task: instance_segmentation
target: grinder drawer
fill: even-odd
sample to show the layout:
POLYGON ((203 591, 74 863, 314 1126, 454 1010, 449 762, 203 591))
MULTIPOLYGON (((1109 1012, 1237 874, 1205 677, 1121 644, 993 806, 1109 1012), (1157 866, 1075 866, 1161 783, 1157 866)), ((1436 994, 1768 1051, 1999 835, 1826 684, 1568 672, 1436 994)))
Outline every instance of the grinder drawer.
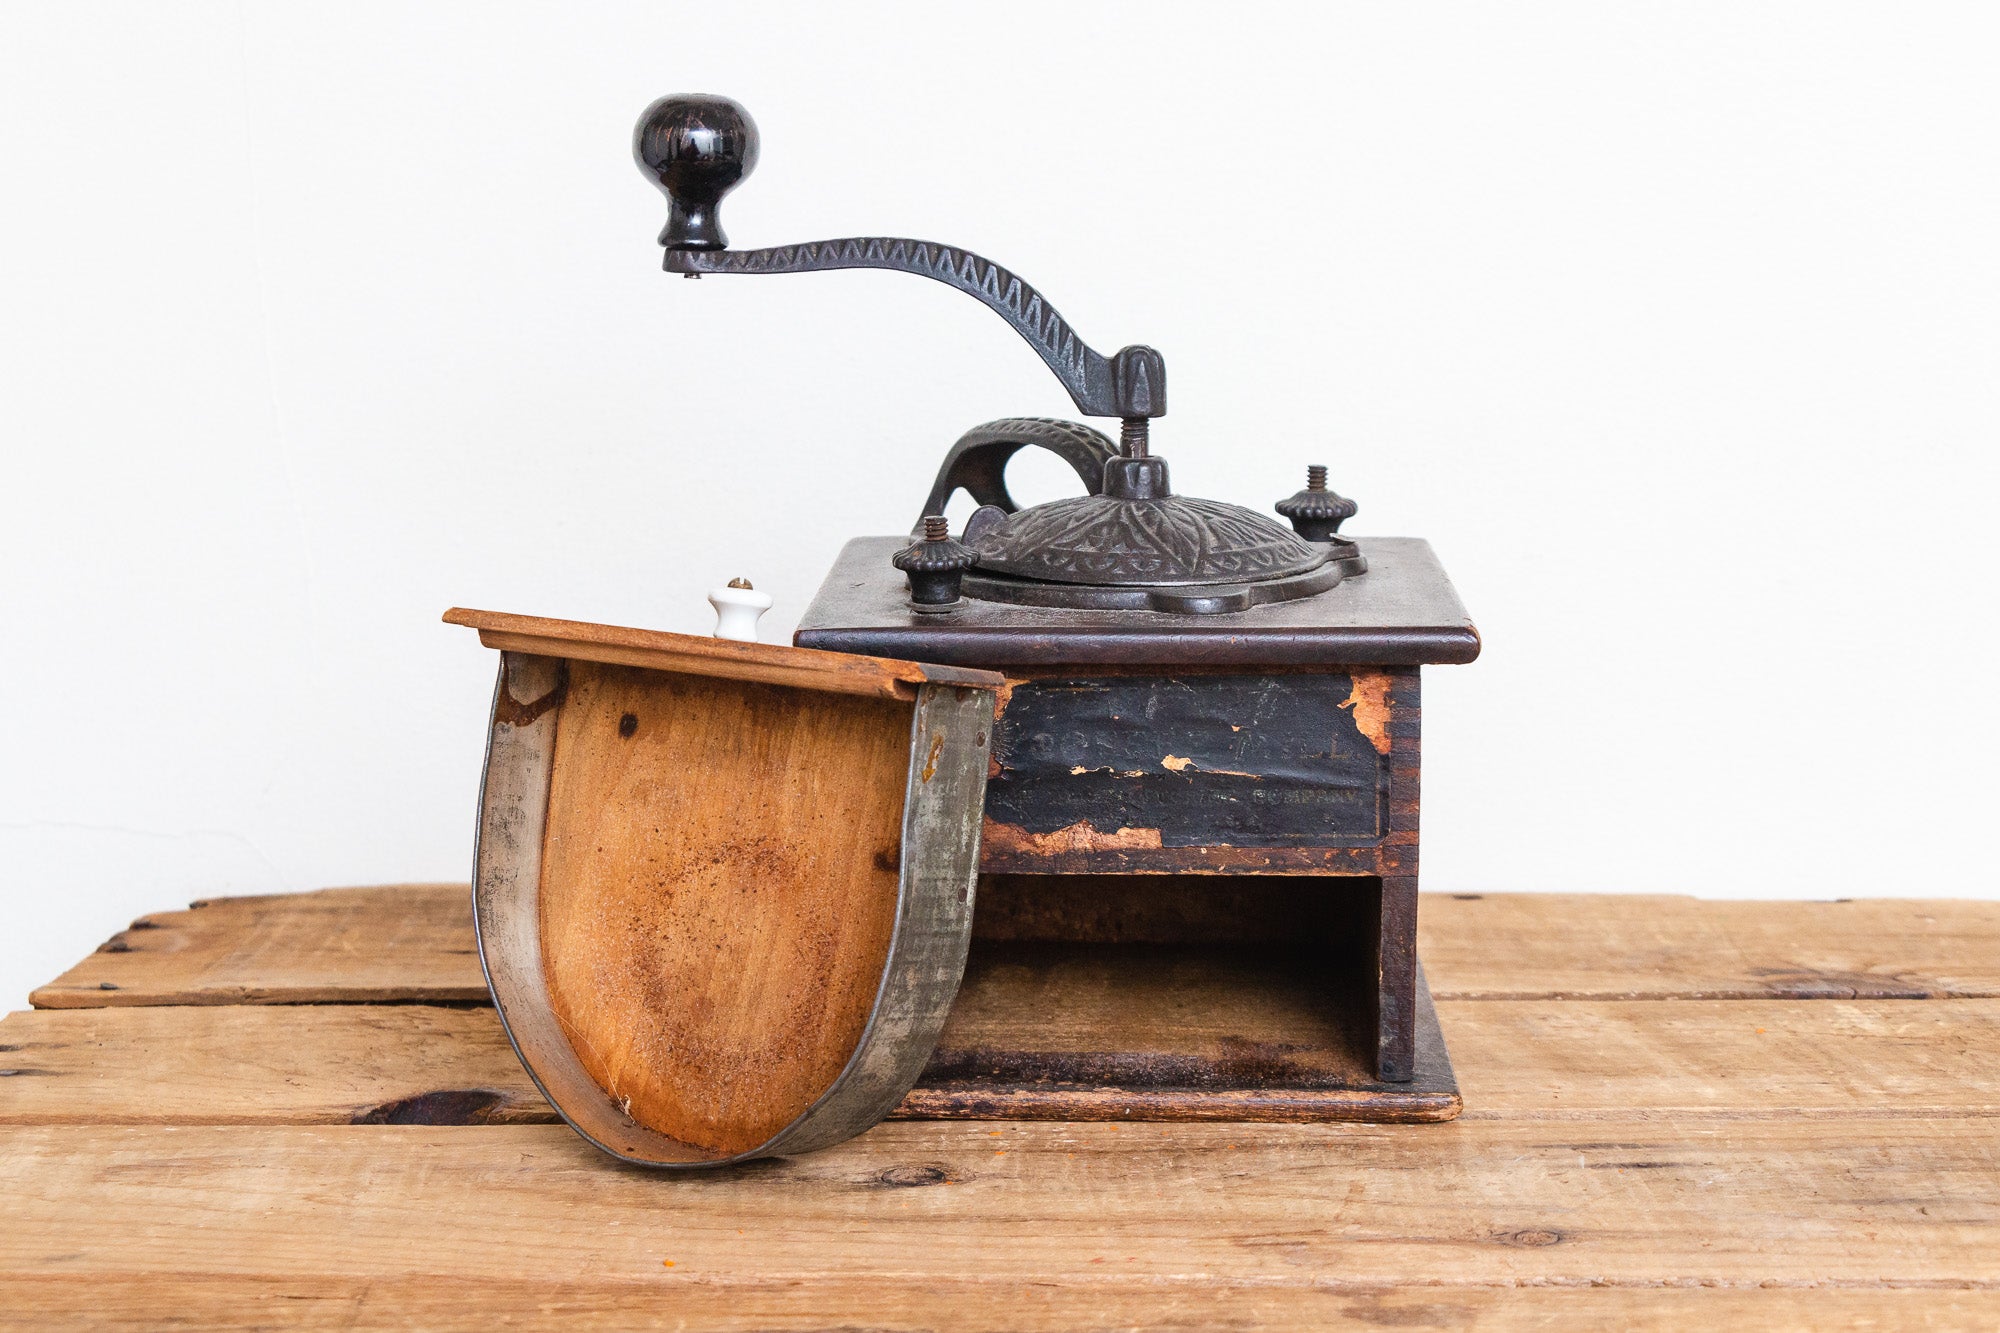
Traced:
POLYGON ((1391 766, 1401 673, 1382 670, 1155 675, 1056 675, 1012 681, 996 729, 986 800, 982 870, 1090 873, 1248 869, 1378 872, 1370 852, 1391 832, 1391 766))

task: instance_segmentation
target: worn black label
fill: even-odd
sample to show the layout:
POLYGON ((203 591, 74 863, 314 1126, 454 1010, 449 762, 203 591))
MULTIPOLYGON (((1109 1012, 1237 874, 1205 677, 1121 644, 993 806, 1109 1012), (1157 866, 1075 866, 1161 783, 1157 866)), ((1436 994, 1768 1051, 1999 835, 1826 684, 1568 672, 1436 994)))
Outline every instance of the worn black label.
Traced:
POLYGON ((1324 846, 1382 836, 1387 786, 1386 760, 1357 723, 1355 682, 1345 674, 1040 679, 1016 686, 996 729, 994 755, 999 767, 986 789, 989 820, 1044 834, 1085 821, 1102 834, 1125 829, 1159 830, 1161 846, 1324 846))

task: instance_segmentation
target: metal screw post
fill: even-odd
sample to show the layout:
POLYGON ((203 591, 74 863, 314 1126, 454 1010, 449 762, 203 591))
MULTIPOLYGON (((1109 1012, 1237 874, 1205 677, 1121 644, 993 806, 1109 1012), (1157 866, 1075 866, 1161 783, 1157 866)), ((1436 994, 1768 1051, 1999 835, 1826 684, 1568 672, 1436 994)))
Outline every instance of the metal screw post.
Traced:
POLYGON ((1121 419, 1120 451, 1126 458, 1145 458, 1149 456, 1149 419, 1144 417, 1127 417, 1121 419))

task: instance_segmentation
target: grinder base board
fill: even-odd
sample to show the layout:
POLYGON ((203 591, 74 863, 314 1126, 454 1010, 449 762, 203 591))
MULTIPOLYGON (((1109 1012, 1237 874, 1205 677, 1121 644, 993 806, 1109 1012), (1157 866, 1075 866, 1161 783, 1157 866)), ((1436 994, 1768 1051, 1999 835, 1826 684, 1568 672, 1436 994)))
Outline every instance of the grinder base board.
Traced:
POLYGON ((965 978, 922 1079, 894 1114, 903 1118, 1330 1121, 1408 1122, 1452 1120, 1462 1104, 1426 984, 1416 973, 1414 1078, 1392 1083, 1376 1078, 1375 957, 1380 879, 1354 876, 1032 876, 982 875, 965 978))
POLYGON ((1365 1003, 1317 992, 1308 973, 1259 953, 1151 946, 975 945, 957 1003, 921 1080, 890 1117, 898 1119, 1437 1122, 1457 1118, 1463 1105, 1427 986, 1419 971, 1415 1078, 1403 1084, 1376 1081, 1365 1003), (1177 1023, 1181 1012, 1205 1015, 1198 1028, 1177 1023), (1177 998, 1163 1007, 1170 986, 1177 998))

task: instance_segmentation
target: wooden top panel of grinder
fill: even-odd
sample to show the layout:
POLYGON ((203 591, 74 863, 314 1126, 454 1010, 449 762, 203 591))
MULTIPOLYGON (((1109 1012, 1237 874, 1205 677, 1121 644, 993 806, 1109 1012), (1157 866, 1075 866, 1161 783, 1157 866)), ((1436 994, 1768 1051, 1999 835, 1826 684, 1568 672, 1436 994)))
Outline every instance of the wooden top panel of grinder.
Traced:
POLYGON ((907 538, 865 537, 849 541, 801 621, 794 640, 799 646, 989 668, 1132 664, 1211 667, 1275 667, 1331 664, 1412 665, 1471 662, 1481 649, 1477 631, 1428 542, 1417 538, 1357 537, 1369 571, 1316 596, 1217 615, 1181 615, 1147 611, 1055 609, 971 600, 947 615, 912 611, 905 579, 890 563, 907 538))

